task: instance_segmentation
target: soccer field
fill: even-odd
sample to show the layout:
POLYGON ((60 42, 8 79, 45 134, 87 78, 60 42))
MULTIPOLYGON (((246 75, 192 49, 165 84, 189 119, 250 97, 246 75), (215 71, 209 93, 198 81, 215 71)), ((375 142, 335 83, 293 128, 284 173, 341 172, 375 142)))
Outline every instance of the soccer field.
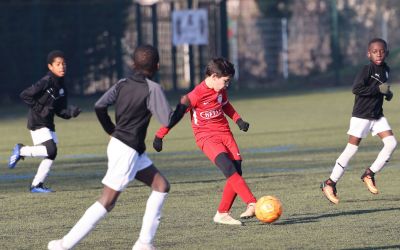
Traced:
MULTIPOLYGON (((283 216, 273 224, 262 224, 256 218, 243 221, 245 226, 231 226, 217 225, 212 222, 225 182, 223 176, 196 147, 187 116, 165 139, 163 152, 157 153, 150 147, 154 133, 159 126, 155 119, 151 122, 147 143, 150 157, 171 183, 171 191, 164 208, 162 221, 154 244, 160 249, 400 249, 400 191, 398 187, 400 174, 400 154, 396 150, 391 161, 377 176, 378 195, 371 195, 359 178, 365 168, 374 161, 381 147, 379 138, 370 136, 363 141, 347 172, 337 186, 340 203, 336 205, 330 204, 319 188, 320 182, 328 178, 335 161, 347 143, 347 132, 354 97, 349 88, 321 90, 309 93, 294 92, 273 95, 263 94, 244 95, 232 94, 231 102, 244 119, 251 124, 248 133, 241 132, 235 124, 230 124, 243 155, 243 176, 256 196, 273 195, 279 198, 283 205, 283 216)), ((106 148, 109 137, 103 131, 93 111, 94 100, 83 107, 83 113, 77 119, 68 121, 56 118, 56 129, 60 141, 58 155, 47 184, 57 192, 49 194, 29 194, 28 188, 39 163, 39 159, 25 159, 13 170, 7 169, 7 160, 12 148, 16 142, 31 144, 30 134, 26 128, 25 108, 21 106, 0 111, 0 132, 2 136, 0 147, 0 249, 46 249, 48 241, 62 237, 73 226, 86 210, 100 195, 102 188, 101 180, 107 168, 106 148)), ((78 245, 75 249, 131 249, 138 236, 146 201, 151 190, 135 181, 122 194, 114 210, 98 224, 95 230, 78 245)), ((393 101, 384 103, 384 112, 398 140, 400 128, 400 86, 392 87, 394 94, 393 101)), ((238 197, 231 212, 236 219, 246 207, 238 197)))

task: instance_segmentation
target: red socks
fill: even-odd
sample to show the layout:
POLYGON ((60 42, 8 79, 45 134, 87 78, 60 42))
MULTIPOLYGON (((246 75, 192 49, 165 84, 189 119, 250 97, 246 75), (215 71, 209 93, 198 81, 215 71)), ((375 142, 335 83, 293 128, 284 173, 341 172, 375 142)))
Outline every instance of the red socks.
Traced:
POLYGON ((245 181, 237 172, 231 176, 227 179, 220 204, 218 210, 220 212, 228 212, 230 209, 236 197, 236 193, 246 204, 256 202, 256 199, 250 190, 245 181))

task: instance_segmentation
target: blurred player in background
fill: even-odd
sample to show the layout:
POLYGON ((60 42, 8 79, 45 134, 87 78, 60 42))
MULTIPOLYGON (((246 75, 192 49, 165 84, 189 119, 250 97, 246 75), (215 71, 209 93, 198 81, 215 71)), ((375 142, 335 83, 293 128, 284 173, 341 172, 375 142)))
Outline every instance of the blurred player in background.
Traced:
MULTIPOLYGON (((208 62, 205 79, 189 93, 181 98, 181 100, 176 109, 183 113, 190 111, 191 115, 192 127, 195 137, 198 146, 204 153, 222 172, 226 178, 226 182, 218 209, 213 219, 215 223, 234 225, 242 225, 242 222, 231 217, 230 212, 233 202, 238 194, 247 205, 247 210, 239 216, 242 218, 249 218, 255 216, 255 207, 256 199, 250 190, 242 176, 242 171, 241 164, 242 160, 239 149, 234 138, 225 115, 229 116, 238 125, 241 130, 246 132, 249 127, 249 123, 245 122, 235 110, 228 100, 226 89, 235 73, 233 64, 222 58, 215 58, 208 62)), ((156 151, 161 151, 164 137, 172 126, 170 126, 160 128, 155 137, 153 144, 156 151)))
POLYGON ((21 99, 29 106, 28 119, 27 127, 30 131, 34 146, 26 146, 20 143, 16 144, 9 159, 9 168, 15 168, 19 160, 24 159, 24 157, 37 157, 44 158, 41 162, 39 166, 30 188, 30 192, 35 193, 48 193, 53 191, 43 184, 57 155, 57 146, 58 140, 55 131, 54 116, 56 115, 64 119, 69 119, 73 117, 77 117, 81 111, 78 107, 72 105, 67 107, 67 90, 64 84, 64 77, 66 73, 66 63, 63 51, 56 50, 49 53, 47 57, 47 63, 49 71, 45 76, 36 83, 24 90, 20 95, 21 99))
POLYGON ((172 113, 171 108, 160 85, 150 80, 159 68, 159 55, 157 49, 149 45, 143 45, 136 48, 133 57, 134 74, 127 78, 122 79, 110 88, 95 104, 95 110, 102 127, 111 138, 107 147, 108 165, 108 170, 102 181, 104 185, 102 195, 94 204, 89 207, 81 218, 63 239, 50 241, 47 249, 70 249, 76 246, 89 232, 93 230, 98 222, 113 209, 121 192, 127 187, 130 182, 136 179, 149 186, 152 190, 147 202, 139 238, 133 246, 133 250, 144 249, 155 249, 153 242, 161 217, 161 211, 170 188, 168 181, 153 164, 146 153, 145 139, 151 116, 155 115, 159 122, 165 126, 177 117, 172 113), (115 115, 116 125, 112 122, 107 110, 115 103, 115 115))
POLYGON ((393 96, 388 81, 390 69, 385 62, 388 52, 387 42, 379 38, 374 38, 368 44, 368 48, 367 55, 370 61, 369 65, 365 65, 355 78, 352 91, 355 95, 355 99, 350 126, 348 133, 348 143, 344 150, 337 160, 330 176, 330 178, 323 182, 321 186, 324 195, 333 203, 337 204, 339 201, 337 194, 336 184, 343 175, 350 160, 357 152, 360 142, 364 138, 371 132, 373 136, 378 135, 382 140, 384 146, 371 166, 367 168, 361 178, 369 190, 373 194, 378 194, 378 190, 375 182, 375 174, 381 170, 389 160, 396 147, 397 143, 390 126, 383 113, 383 100, 390 101, 393 96))

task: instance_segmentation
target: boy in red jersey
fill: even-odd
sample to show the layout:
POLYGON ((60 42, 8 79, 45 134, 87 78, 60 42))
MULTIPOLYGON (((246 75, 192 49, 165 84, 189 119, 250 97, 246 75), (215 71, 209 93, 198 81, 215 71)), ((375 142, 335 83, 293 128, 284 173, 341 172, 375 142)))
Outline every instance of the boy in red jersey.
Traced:
MULTIPOLYGON (((176 110, 180 110, 182 115, 186 112, 190 110, 192 126, 197 145, 212 162, 220 169, 227 179, 219 206, 216 214, 213 219, 215 223, 234 225, 242 225, 242 222, 231 217, 229 212, 237 195, 247 204, 247 208, 245 212, 240 215, 240 218, 249 218, 255 216, 255 207, 256 199, 250 190, 242 176, 241 162, 242 160, 239 149, 231 131, 227 120, 225 114, 231 118, 238 125, 241 130, 246 132, 250 124, 242 120, 240 116, 229 102, 226 89, 235 73, 234 65, 222 57, 210 60, 206 68, 206 78, 189 93, 181 98, 176 110)), ((162 151, 162 140, 164 137, 175 124, 170 124, 166 127, 160 128, 156 134, 153 144, 153 146, 157 152, 162 151)))

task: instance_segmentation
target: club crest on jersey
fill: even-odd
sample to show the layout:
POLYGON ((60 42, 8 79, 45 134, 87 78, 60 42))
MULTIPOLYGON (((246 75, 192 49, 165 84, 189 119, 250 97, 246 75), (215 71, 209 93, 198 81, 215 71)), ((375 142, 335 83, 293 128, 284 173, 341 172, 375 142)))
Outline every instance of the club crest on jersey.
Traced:
POLYGON ((62 87, 59 91, 59 96, 64 96, 65 91, 64 90, 62 87))
POLYGON ((220 93, 217 98, 217 102, 220 103, 222 103, 222 96, 220 93))
POLYGON ((221 110, 210 110, 206 111, 200 112, 200 116, 204 119, 211 119, 219 116, 223 113, 222 112, 221 110))

